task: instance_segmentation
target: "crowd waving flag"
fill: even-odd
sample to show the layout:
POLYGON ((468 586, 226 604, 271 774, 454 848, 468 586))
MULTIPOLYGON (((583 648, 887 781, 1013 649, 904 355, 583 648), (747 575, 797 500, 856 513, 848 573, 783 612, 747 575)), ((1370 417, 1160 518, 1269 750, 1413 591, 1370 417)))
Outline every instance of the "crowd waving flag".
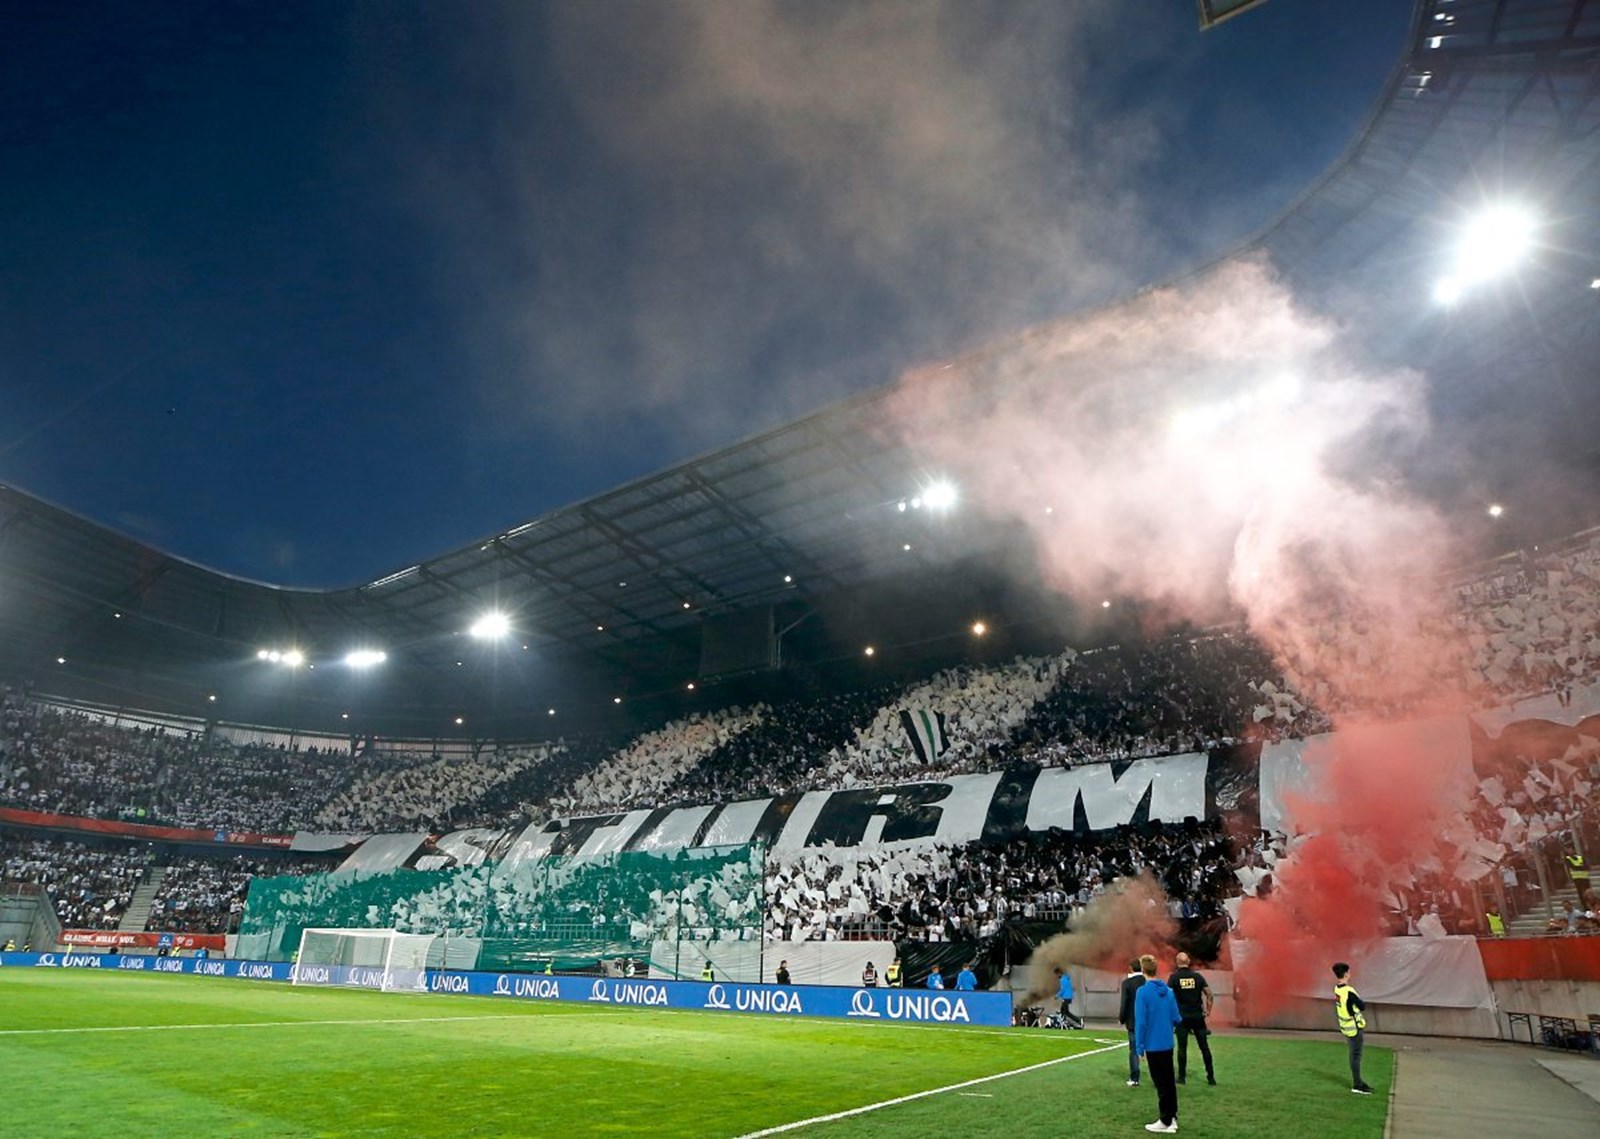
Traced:
POLYGON ((949 745, 944 714, 927 709, 901 710, 899 716, 909 739, 921 762, 925 764, 931 763, 948 749, 949 745))

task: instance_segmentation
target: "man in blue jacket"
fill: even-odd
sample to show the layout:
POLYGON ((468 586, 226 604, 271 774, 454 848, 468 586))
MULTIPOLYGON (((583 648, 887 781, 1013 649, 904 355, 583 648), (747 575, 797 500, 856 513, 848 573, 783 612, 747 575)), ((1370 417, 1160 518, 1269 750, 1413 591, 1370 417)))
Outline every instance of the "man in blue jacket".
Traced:
POLYGON ((1071 975, 1063 969, 1057 968, 1058 982, 1057 998, 1060 1002, 1060 1013, 1064 1027, 1080 1029, 1084 1027, 1084 1022, 1072 1013, 1071 1004, 1075 994, 1071 975))
POLYGON ((1156 976, 1157 964, 1155 957, 1147 954, 1139 959, 1145 981, 1135 995, 1134 1034, 1136 1052, 1144 1060, 1157 1091, 1160 1120, 1146 1125, 1147 1132, 1176 1133, 1178 1101, 1173 1059, 1176 1027, 1182 1020, 1171 988, 1156 976))

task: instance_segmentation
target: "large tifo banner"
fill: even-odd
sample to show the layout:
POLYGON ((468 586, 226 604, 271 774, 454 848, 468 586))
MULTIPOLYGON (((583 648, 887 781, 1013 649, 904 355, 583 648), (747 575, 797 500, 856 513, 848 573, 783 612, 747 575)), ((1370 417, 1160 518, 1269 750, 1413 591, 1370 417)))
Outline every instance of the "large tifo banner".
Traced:
MULTIPOLYGON (((416 982, 413 990, 492 997, 611 1006, 725 1011, 849 1019, 862 1021, 1007 1026, 1011 1023, 1012 999, 1010 993, 664 981, 474 972, 450 972, 428 969, 416 982)), ((0 967, 92 969, 185 974, 365 988, 382 988, 384 969, 367 966, 296 965, 232 960, 69 953, 0 953, 0 967)))
POLYGON ((1149 822, 1180 823, 1187 818, 1206 819, 1254 800, 1257 779, 1254 749, 1240 748, 1061 768, 1020 768, 884 787, 789 794, 722 805, 664 808, 550 822, 529 827, 512 841, 504 857, 509 864, 556 855, 596 856, 621 851, 666 851, 689 848, 760 843, 776 854, 827 845, 844 848, 895 843, 1001 841, 1052 829, 1096 831, 1149 822))

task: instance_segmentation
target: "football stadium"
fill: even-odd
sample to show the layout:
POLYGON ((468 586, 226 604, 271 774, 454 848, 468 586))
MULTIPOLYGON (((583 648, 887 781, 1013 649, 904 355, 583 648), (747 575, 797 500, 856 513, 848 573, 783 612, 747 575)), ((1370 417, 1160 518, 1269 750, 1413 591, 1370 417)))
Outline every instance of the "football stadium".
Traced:
MULTIPOLYGON (((139 202, 184 202, 172 235, 205 223, 205 195, 170 178, 110 180, 111 146, 157 104, 199 115, 206 88, 106 57, 179 59, 258 94, 284 138, 313 131, 287 71, 252 54, 336 17, 352 75, 410 69, 418 90, 494 54, 531 60, 461 81, 487 122, 515 104, 586 120, 588 146, 711 167, 777 120, 805 162, 950 179, 933 190, 798 186, 870 216, 874 256, 892 258, 898 213, 956 196, 980 246, 1008 210, 1016 150, 972 143, 1030 84, 1031 53, 1114 41, 1136 71, 1217 52, 1297 75, 1312 27, 1369 58, 1364 7, 1236 0, 1181 2, 1184 37, 1041 6, 662 4, 220 8, 153 24, 125 12, 36 30, 37 113, 17 134, 40 163, 86 148, 95 194, 33 202, 5 236, 20 274, 0 335, 15 387, 0 464, 0 1051, 7 1135, 1133 1135, 1582 1135, 1600 1119, 1600 452, 1600 8, 1583 0, 1394 0, 1394 48, 1317 170, 1270 166, 1258 104, 1227 88, 1193 114, 1242 119, 1243 150, 1215 142, 1216 182, 1267 210, 1225 242, 1150 260, 1131 228, 1099 252, 1074 192, 1109 206, 1096 180, 1062 186, 1062 229, 999 245, 998 261, 1069 260, 1062 278, 1098 284, 927 340, 896 324, 897 356, 860 351, 859 385, 794 377, 847 367, 820 324, 773 318, 758 346, 694 307, 696 290, 754 295, 807 259, 797 243, 757 273, 729 262, 745 207, 690 209, 687 248, 641 242, 623 258, 714 268, 612 298, 666 347, 574 419, 583 373, 625 367, 574 331, 583 305, 532 305, 557 330, 521 328, 558 374, 537 445, 507 397, 473 476, 527 507, 480 532, 465 491, 416 442, 448 417, 350 378, 391 428, 342 423, 329 380, 286 388, 267 450, 285 478, 248 501, 183 436, 246 460, 244 369, 362 320, 355 300, 251 342, 153 258, 111 241, 139 202), (369 559, 357 584, 313 584, 286 541, 251 538, 219 554, 134 509, 165 478, 206 530, 261 534, 298 517, 369 559), (763 419, 710 414, 690 433, 645 372, 757 364, 783 377, 763 419), (60 341, 58 361, 103 360, 54 404, 34 402, 31 320, 105 303, 121 317, 60 341), (350 460, 370 473, 346 533, 289 468, 350 460), (45 219, 107 249, 60 282, 17 236, 45 219), (112 346, 152 304, 191 321, 184 343, 145 356, 112 346), (104 463, 41 456, 66 431, 111 455, 104 463), (963 182, 949 155, 1003 166, 1003 179, 963 182), (632 432, 633 416, 657 422, 664 452, 632 432)), ((429 140, 425 199, 461 206, 457 168, 549 211, 541 273, 624 189, 557 191, 502 155, 450 146, 424 101, 362 108, 330 151, 354 173, 367 129, 429 140)), ((493 193, 470 208, 479 239, 455 282, 483 340, 497 302, 468 283, 516 245, 493 193)), ((289 221, 254 240, 353 297, 361 274, 302 247, 289 221)), ((1138 134, 1061 113, 1047 122, 1111 166, 1138 134)), ((436 328, 383 312, 396 359, 427 372, 436 328)), ((1199 166, 1174 232, 1251 214, 1202 195, 1199 166)), ((272 139, 196 128, 187 145, 246 151, 272 139)), ((741 163, 728 200, 790 194, 741 163)), ((284 170, 305 213, 341 192, 284 170)), ((956 269, 926 273, 933 306, 954 305, 956 269)), ((1318 119, 1323 97, 1309 80, 1284 121, 1318 119)), ((277 305, 257 281, 239 305, 277 305)))

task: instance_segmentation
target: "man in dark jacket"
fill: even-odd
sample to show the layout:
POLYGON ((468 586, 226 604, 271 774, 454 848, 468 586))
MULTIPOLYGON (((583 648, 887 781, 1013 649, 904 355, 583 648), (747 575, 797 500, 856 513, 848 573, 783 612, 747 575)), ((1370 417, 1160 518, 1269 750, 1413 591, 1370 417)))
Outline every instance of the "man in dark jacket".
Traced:
POLYGON ((1204 1064, 1208 1084, 1215 1086, 1214 1064, 1209 1042, 1209 1030, 1206 1018, 1211 1014, 1213 1007, 1213 996, 1209 985, 1204 976, 1191 967, 1189 954, 1180 952, 1176 957, 1176 968, 1168 979, 1168 986, 1172 989, 1183 1019, 1177 1030, 1177 1083, 1181 1085, 1186 1082, 1189 1036, 1193 1036, 1197 1042, 1204 1064))
POLYGON ((1127 1087, 1138 1087, 1140 1083, 1140 1061, 1135 1042, 1135 1001, 1138 990, 1145 983, 1138 959, 1129 961, 1129 974, 1121 981, 1118 1021, 1125 1028, 1128 1038, 1129 1075, 1127 1082, 1127 1087))

